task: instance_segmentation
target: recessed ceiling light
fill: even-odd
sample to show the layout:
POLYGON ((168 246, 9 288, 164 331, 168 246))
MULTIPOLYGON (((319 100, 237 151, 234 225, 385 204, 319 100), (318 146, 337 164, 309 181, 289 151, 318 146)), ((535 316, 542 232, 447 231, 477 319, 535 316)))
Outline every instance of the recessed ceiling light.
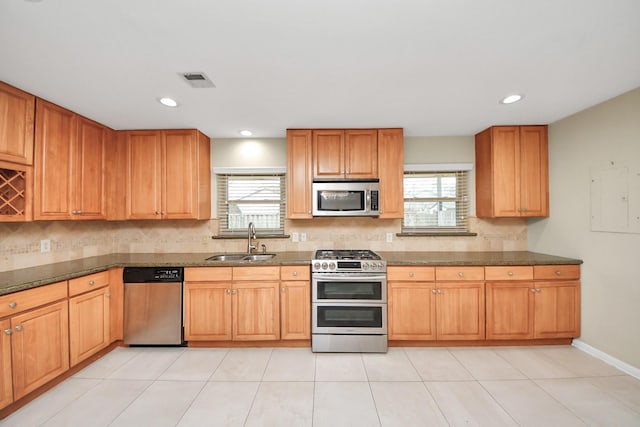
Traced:
POLYGON ((524 97, 524 95, 517 94, 513 94, 511 95, 510 95, 501 100, 500 103, 505 104, 511 104, 519 101, 523 99, 524 97))
POLYGON ((163 97, 158 100, 160 103, 168 107, 177 107, 178 105, 177 101, 174 100, 174 99, 167 97, 163 97))
POLYGON ((240 133, 243 136, 252 136, 253 133, 249 130, 241 130, 240 133))

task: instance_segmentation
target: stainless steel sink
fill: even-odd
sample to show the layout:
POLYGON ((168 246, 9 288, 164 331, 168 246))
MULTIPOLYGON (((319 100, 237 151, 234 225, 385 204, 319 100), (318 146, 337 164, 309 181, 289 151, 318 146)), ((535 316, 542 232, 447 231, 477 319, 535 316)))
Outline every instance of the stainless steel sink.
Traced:
POLYGON ((226 254, 215 255, 205 259, 208 261, 221 261, 219 262, 228 261, 264 261, 269 260, 276 256, 276 254, 258 254, 236 253, 228 253, 226 254))

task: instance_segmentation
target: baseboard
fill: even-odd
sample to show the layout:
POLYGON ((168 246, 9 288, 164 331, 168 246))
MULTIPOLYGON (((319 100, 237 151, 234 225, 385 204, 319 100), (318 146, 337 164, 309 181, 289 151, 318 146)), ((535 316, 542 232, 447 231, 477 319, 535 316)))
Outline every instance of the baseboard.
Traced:
POLYGON ((602 351, 589 345, 578 339, 573 339, 572 345, 584 352, 599 359, 632 376, 640 380, 640 369, 618 359, 602 351))

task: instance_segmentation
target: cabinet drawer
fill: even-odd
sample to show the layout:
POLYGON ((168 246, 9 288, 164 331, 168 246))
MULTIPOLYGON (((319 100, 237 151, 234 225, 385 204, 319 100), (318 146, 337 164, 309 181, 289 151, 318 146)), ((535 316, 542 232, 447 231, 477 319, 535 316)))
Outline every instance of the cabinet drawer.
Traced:
POLYGON ((259 266, 257 267, 233 267, 233 280, 279 280, 280 276, 280 266, 259 266))
POLYGON ((184 268, 184 279, 186 283, 191 281, 196 282, 225 281, 230 281, 232 278, 232 267, 196 267, 192 268, 184 268))
POLYGON ((437 281, 480 281, 484 280, 484 267, 457 267, 454 266, 450 267, 436 267, 435 276, 437 281))
POLYGON ((580 279, 580 265, 540 265, 538 266, 534 266, 534 279, 539 280, 561 280, 580 279))
POLYGON ((281 280, 310 280, 310 267, 306 265, 297 265, 295 266, 281 266, 281 270, 280 274, 281 280))
POLYGON ((435 267, 413 266, 395 266, 387 268, 387 280, 406 281, 433 281, 435 278, 435 267))
POLYGON ((491 267, 485 267, 485 280, 490 281, 517 280, 533 280, 533 266, 493 266, 491 267))
POLYGON ((0 297, 0 317, 10 315, 53 302, 67 297, 67 281, 63 281, 52 284, 11 294, 5 295, 0 297))
POLYGON ((68 284, 69 288, 69 296, 73 296, 77 295, 96 289, 109 285, 109 278, 108 271, 101 272, 85 276, 69 280, 68 284))

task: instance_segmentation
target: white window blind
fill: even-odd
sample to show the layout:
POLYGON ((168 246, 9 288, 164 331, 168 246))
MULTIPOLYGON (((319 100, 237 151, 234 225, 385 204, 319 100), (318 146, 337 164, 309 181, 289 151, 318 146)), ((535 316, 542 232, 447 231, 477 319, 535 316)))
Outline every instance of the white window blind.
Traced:
POLYGON ((217 174, 218 214, 220 221, 220 234, 227 235, 246 233, 249 222, 254 222, 256 229, 272 234, 284 234, 285 204, 286 197, 285 190, 284 174, 217 174))
POLYGON ((468 192, 468 173, 465 169, 458 171, 445 171, 441 172, 435 171, 426 172, 422 171, 410 171, 404 173, 404 217, 402 227, 403 232, 468 232, 469 201, 468 192))

